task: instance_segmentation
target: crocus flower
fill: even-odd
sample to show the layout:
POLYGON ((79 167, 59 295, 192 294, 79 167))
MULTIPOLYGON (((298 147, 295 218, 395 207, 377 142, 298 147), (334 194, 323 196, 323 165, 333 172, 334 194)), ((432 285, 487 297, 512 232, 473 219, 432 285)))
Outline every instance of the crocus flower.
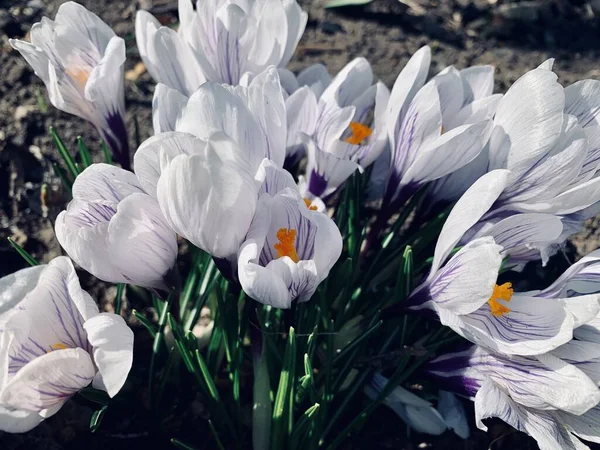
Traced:
POLYGON ((162 83, 188 96, 192 95, 200 85, 207 81, 237 85, 246 73, 258 74, 269 66, 284 67, 288 63, 305 28, 308 16, 294 0, 254 0, 247 2, 225 2, 221 0, 207 0, 197 1, 195 9, 192 0, 179 0, 179 13, 180 25, 178 31, 163 26, 147 11, 138 11, 136 18, 136 38, 141 57, 149 72, 157 83, 162 83))
POLYGON ((60 5, 54 21, 44 17, 40 23, 34 24, 31 30, 31 43, 10 39, 11 46, 18 50, 46 85, 50 101, 56 108, 90 121, 98 130, 123 168, 130 169, 128 139, 124 121, 125 113, 123 75, 123 66, 126 58, 124 41, 115 35, 114 31, 97 16, 78 4, 70 1, 60 5))
POLYGON ((493 204, 505 187, 509 176, 508 171, 498 170, 484 175, 463 195, 450 214, 442 229, 436 246, 431 270, 425 281, 411 293, 406 302, 409 308, 417 310, 425 308, 435 311, 442 323, 472 342, 497 352, 512 355, 534 355, 547 352, 571 340, 573 336, 573 330, 583 323, 582 309, 588 321, 600 311, 600 295, 594 294, 580 296, 575 299, 537 297, 532 293, 514 293, 511 283, 497 284, 499 271, 505 252, 551 230, 541 227, 532 226, 526 221, 520 227, 509 228, 496 234, 498 241, 491 236, 481 237, 467 243, 444 264, 450 252, 463 236, 493 204))
POLYGON ((55 232, 59 243, 76 263, 99 279, 116 283, 129 283, 152 288, 166 290, 172 286, 169 273, 175 264, 177 253, 176 233, 168 226, 156 200, 145 192, 140 182, 133 173, 107 164, 92 164, 77 177, 72 188, 73 199, 56 219, 55 232))
POLYGON ((302 152, 306 149, 308 154, 308 162, 304 184, 310 196, 327 196, 334 192, 355 170, 365 168, 372 164, 382 152, 387 142, 383 118, 389 95, 388 89, 380 82, 373 84, 373 74, 369 64, 365 58, 357 58, 348 64, 331 80, 324 66, 316 65, 310 67, 298 75, 298 82, 304 84, 286 99, 286 106, 288 122, 287 153, 288 160, 295 162, 302 156, 302 152), (370 113, 374 113, 374 123, 367 122, 370 113))
POLYGON ((600 418, 600 392, 597 387, 598 380, 595 360, 600 356, 600 347, 574 341, 550 353, 533 357, 505 357, 491 353, 479 347, 474 347, 461 352, 440 356, 429 363, 426 369, 440 384, 474 400, 477 425, 480 429, 487 430, 481 420, 491 417, 498 417, 513 427, 534 437, 542 450, 575 450, 590 449, 576 437, 595 442, 600 442, 597 423, 600 418))
POLYGON ((303 302, 310 299, 320 282, 324 280, 342 252, 342 237, 336 225, 325 213, 318 211, 299 195, 296 185, 283 188, 282 182, 277 188, 267 187, 259 198, 255 214, 245 239, 240 248, 238 255, 238 278, 243 289, 252 298, 261 303, 284 309, 290 308, 293 301, 303 302))
POLYGON ((124 384, 132 364, 133 350, 133 334, 120 316, 109 313, 99 313, 97 306, 88 293, 82 290, 71 261, 65 257, 57 257, 47 265, 21 271, 9 276, 9 280, 19 279, 21 289, 15 289, 7 284, 4 277, 0 282, 2 300, 0 322, 0 429, 9 432, 25 432, 37 426, 40 422, 56 413, 69 398, 88 385, 105 391, 112 397, 118 393, 124 384))
MULTIPOLYGON (((384 400, 384 404, 394 411, 401 419, 405 423, 417 432, 433 435, 439 435, 451 428, 450 423, 457 426, 459 436, 464 438, 468 437, 468 425, 463 423, 466 419, 464 410, 460 404, 456 402, 451 393, 447 392, 443 393, 443 404, 440 396, 440 410, 443 405, 444 412, 449 412, 451 408, 454 413, 454 417, 448 417, 450 424, 446 419, 429 401, 425 400, 398 385, 384 400)), ((369 384, 365 387, 364 391, 367 396, 374 400, 386 386, 388 379, 380 373, 376 373, 369 384)))
MULTIPOLYGON (((430 48, 424 47, 413 55, 398 77, 391 92, 386 113, 385 123, 390 144, 390 156, 381 209, 368 237, 369 246, 373 243, 392 215, 414 194, 424 185, 456 171, 476 158, 488 140, 491 130, 491 121, 484 115, 471 123, 466 123, 446 131, 443 126, 443 113, 450 110, 452 95, 456 95, 456 106, 463 101, 462 92, 453 92, 451 85, 462 86, 462 82, 456 74, 447 74, 443 76, 457 83, 450 83, 443 81, 441 76, 425 84, 430 62, 430 48)), ((373 171, 385 170, 386 164, 382 163, 373 171)))
POLYGON ((255 211, 262 179, 257 179, 264 169, 265 160, 280 168, 284 163, 286 131, 283 97, 276 68, 271 68, 251 80, 248 86, 229 87, 214 83, 205 83, 190 97, 176 122, 176 131, 160 133, 143 143, 136 153, 134 160, 135 170, 143 189, 157 199, 168 225, 179 234, 215 257, 235 262, 238 249, 246 236, 255 211))

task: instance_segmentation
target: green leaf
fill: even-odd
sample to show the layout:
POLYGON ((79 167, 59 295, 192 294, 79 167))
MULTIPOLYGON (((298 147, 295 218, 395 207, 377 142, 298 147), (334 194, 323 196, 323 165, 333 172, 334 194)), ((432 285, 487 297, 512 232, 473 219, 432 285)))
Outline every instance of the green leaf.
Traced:
POLYGON ((119 283, 117 287, 117 291, 115 300, 115 304, 114 308, 115 314, 120 315, 121 313, 123 296, 126 291, 126 284, 122 283, 119 283))
POLYGON ((105 160, 106 163, 111 165, 113 164, 112 155, 110 150, 108 146, 105 141, 102 141, 102 145, 101 145, 105 160))
POLYGON ((142 324, 149 332, 153 338, 156 336, 157 330, 155 326, 142 314, 136 310, 133 310, 132 313, 142 324))
POLYGON ((90 422, 90 431, 93 433, 97 431, 101 423, 108 405, 103 405, 100 409, 95 411, 92 415, 90 422))
POLYGON ((294 430, 290 440, 290 450, 295 450, 301 448, 300 442, 303 436, 307 434, 311 429, 314 425, 314 421, 318 413, 319 413, 320 405, 319 403, 315 403, 305 411, 294 427, 294 430))
POLYGON ((110 398, 106 392, 93 388, 89 387, 83 389, 79 391, 79 395, 80 395, 87 400, 101 405, 108 405, 110 398))
POLYGON ((69 193, 72 193, 72 188, 73 180, 69 178, 69 177, 62 167, 60 167, 56 162, 52 162, 52 166, 56 176, 60 178, 64 187, 67 189, 69 193))
POLYGON ((80 171, 75 161, 67 149, 64 143, 57 133, 53 127, 49 127, 49 132, 57 149, 67 168, 73 180, 79 175, 80 171))
POLYGON ((78 136, 77 139, 78 151, 81 158, 81 164, 83 168, 84 169, 88 167, 93 163, 92 158, 88 148, 85 144, 81 136, 78 136))
POLYGON ((35 266, 39 265, 39 262, 30 254, 11 238, 9 237, 7 238, 10 244, 25 261, 31 266, 35 266))
POLYGON ((289 438, 291 428, 293 424, 291 421, 291 412, 293 411, 296 356, 296 341, 294 328, 290 327, 279 384, 274 404, 272 422, 272 443, 271 448, 276 449, 284 448, 289 438))
POLYGON ((175 438, 172 438, 170 441, 174 446, 180 449, 187 450, 197 450, 196 448, 179 440, 175 438))

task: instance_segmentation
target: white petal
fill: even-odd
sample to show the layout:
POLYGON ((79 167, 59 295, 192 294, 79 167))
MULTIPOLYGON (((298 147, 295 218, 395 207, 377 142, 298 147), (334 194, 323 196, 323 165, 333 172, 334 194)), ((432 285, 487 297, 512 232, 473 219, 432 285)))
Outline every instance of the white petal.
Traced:
POLYGON ((491 121, 487 120, 479 123, 458 127, 443 134, 426 148, 420 149, 413 163, 403 176, 405 181, 413 180, 421 183, 435 180, 459 169, 475 159, 482 150, 488 139, 491 131, 491 121))
MULTIPOLYGON (((283 282, 289 292, 289 296, 292 301, 304 302, 310 300, 316 289, 320 281, 314 261, 300 261, 297 263, 293 262, 289 257, 283 257, 270 261, 265 268, 278 276, 283 282)), ((267 304, 273 303, 256 299, 262 303, 267 304)))
POLYGON ((486 381, 475 396, 475 407, 477 424, 480 429, 488 429, 482 424, 482 419, 493 417, 497 417, 513 427, 534 437, 542 450, 582 450, 572 444, 565 430, 561 430, 561 425, 556 422, 551 414, 543 411, 536 411, 522 406, 515 402, 490 381, 486 381))
POLYGON ((97 163, 90 166, 83 171, 75 180, 72 190, 74 199, 88 201, 104 200, 117 203, 125 197, 134 193, 142 193, 144 192, 137 178, 132 172, 104 163, 97 163))
POLYGON ((495 94, 475 101, 464 106, 455 116, 450 118, 444 125, 445 130, 448 131, 458 126, 465 124, 477 123, 484 120, 493 118, 497 108, 503 96, 502 94, 495 94))
POLYGON ((195 135, 201 139, 207 140, 215 133, 222 132, 235 141, 256 170, 268 153, 268 141, 259 123, 248 107, 246 99, 232 88, 212 83, 205 83, 191 96, 186 107, 177 123, 177 130, 195 135))
POLYGON ((302 142, 301 138, 299 134, 301 132, 311 136, 315 131, 318 117, 317 100, 310 88, 305 86, 299 89, 295 92, 286 100, 285 104, 287 116, 287 150, 289 154, 293 154, 297 152, 302 142))
MULTIPOLYGON (((427 296, 440 308, 450 311, 455 314, 468 314, 478 309, 487 302, 492 294, 502 260, 500 253, 502 248, 495 244, 491 238, 481 238, 467 244, 440 269, 422 285, 426 290, 427 296)), ((421 294, 418 288, 412 296, 421 294)))
POLYGON ((91 40, 94 45, 102 52, 103 52, 111 38, 115 36, 114 31, 103 21, 95 14, 91 12, 81 5, 74 2, 70 1, 61 5, 58 10, 54 22, 74 29, 91 40))
POLYGON ((80 348, 72 348, 53 351, 37 358, 23 367, 10 381, 5 387, 0 395, 0 400, 5 406, 30 411, 40 411, 61 404, 77 392, 91 383, 96 371, 89 354, 80 348))
POLYGON ((139 183, 148 194, 156 199, 156 187, 161 174, 161 161, 168 163, 181 154, 191 155, 204 153, 203 152, 207 144, 202 140, 189 133, 177 132, 166 132, 154 136, 143 142, 134 155, 134 167, 139 183))
MULTIPOLYGON (((220 77, 220 81, 231 85, 235 85, 239 84, 242 74, 246 71, 245 62, 251 56, 246 54, 246 50, 241 41, 243 36, 246 31, 246 14, 237 4, 225 4, 219 10, 217 14, 218 19, 217 24, 217 54, 218 60, 216 67, 220 77)), ((264 56, 266 51, 270 56, 270 49, 265 48, 266 46, 260 45, 253 49, 255 59, 261 58, 260 64, 268 64, 268 56, 264 56)), ((259 44, 260 38, 259 36, 255 44, 259 44)), ((282 14, 284 9, 280 6, 282 14)))
POLYGON ((287 32, 288 34, 287 41, 283 55, 279 64, 281 66, 286 66, 292 57, 297 45, 305 30, 308 19, 308 14, 304 11, 301 8, 295 0, 284 3, 284 6, 287 18, 288 28, 287 32))
POLYGON ((171 88, 164 84, 160 83, 155 88, 152 104, 152 110, 153 128, 155 134, 175 130, 177 120, 181 115, 183 110, 189 98, 177 90, 171 88))
POLYGON ((102 313, 85 322, 84 327, 88 335, 89 341, 93 348, 94 362, 98 368, 93 384, 94 388, 105 390, 111 398, 119 392, 126 380, 132 365, 133 357, 133 332, 126 324, 122 317, 109 313, 102 313))
POLYGON ((86 99, 93 103, 105 119, 106 118, 118 111, 124 113, 123 75, 123 67, 126 57, 125 41, 121 38, 115 36, 111 39, 101 60, 98 64, 91 72, 85 86, 85 95, 86 99))
POLYGON ((111 221, 108 228, 108 243, 111 259, 118 269, 131 283, 139 286, 163 289, 167 288, 164 281, 167 272, 175 266, 178 251, 176 234, 167 224, 156 199, 144 194, 133 194, 119 203, 116 214, 111 221))
POLYGON ((281 67, 276 70, 278 70, 281 86, 284 91, 284 98, 286 94, 290 95, 296 91, 300 87, 297 80, 295 75, 289 70, 281 67))
POLYGON ((297 185, 292 176, 287 170, 281 168, 266 158, 261 165, 256 175, 256 179, 260 184, 259 195, 266 193, 273 195, 287 188, 291 188, 297 190, 297 185))
POLYGON ((369 63, 365 58, 359 57, 347 64, 333 79, 321 96, 320 101, 334 106, 345 107, 353 105, 354 101, 359 97, 371 86, 373 77, 372 71, 369 63))
POLYGON ((48 89, 50 89, 49 58, 43 50, 36 46, 28 42, 14 39, 10 39, 9 42, 12 47, 19 52, 33 69, 35 73, 46 85, 48 89))
POLYGON ((550 299, 545 299, 514 294, 510 302, 504 303, 511 311, 499 317, 493 315, 489 305, 485 304, 478 310, 461 317, 465 326, 459 334, 463 335, 472 342, 497 352, 509 355, 538 355, 552 350, 572 339, 574 323, 572 316, 568 314, 561 302, 550 299))
POLYGON ((435 273, 461 238, 489 209, 500 195, 505 187, 508 179, 508 171, 501 170, 497 170, 488 173, 475 182, 459 200, 449 215, 441 231, 436 245, 430 277, 435 273))
POLYGON ((37 266, 25 268, 13 273, 0 278, 0 315, 15 307, 30 291, 34 289, 39 279, 41 274, 47 265, 37 265, 37 266))
POLYGON ((494 84, 494 66, 475 66, 464 69, 459 72, 463 85, 464 95, 464 104, 471 103, 474 101, 480 100, 485 97, 492 95, 494 84))
POLYGON ((444 124, 448 123, 449 120, 459 112, 463 105, 463 82, 459 75, 457 70, 437 74, 431 81, 435 84, 438 90, 441 111, 444 124))
POLYGON ((448 428, 454 431, 457 435, 463 439, 467 439, 470 435, 470 432, 467 414, 463 405, 457 396, 450 392, 441 390, 439 392, 438 409, 444 420, 448 428))
POLYGON ((388 104, 387 117, 388 115, 387 131, 393 149, 396 145, 395 140, 399 133, 399 128, 402 122, 404 113, 415 95, 421 88, 424 84, 428 74, 431 57, 431 51, 429 47, 425 46, 418 50, 410 59, 400 73, 393 86, 388 104))
POLYGON ((286 114, 286 108, 277 70, 273 67, 270 67, 253 79, 248 87, 248 106, 250 110, 257 118, 267 139, 268 148, 265 157, 270 159, 279 166, 283 166, 285 155, 287 125, 286 114))
POLYGON ((297 78, 299 86, 305 86, 309 87, 316 97, 320 97, 325 89, 331 82, 332 78, 324 65, 320 64, 313 64, 302 71, 298 74, 297 78))
POLYGON ((206 155, 181 155, 175 158, 161 176, 157 188, 157 197, 165 218, 172 229, 215 257, 226 258, 235 255, 246 234, 254 213, 257 199, 257 188, 252 174, 234 162, 224 160, 217 152, 217 147, 230 145, 223 141, 212 141, 207 146, 206 155))
POLYGON ((596 125, 600 125, 600 81, 587 79, 579 81, 565 88, 565 113, 573 115, 578 119, 581 126, 584 127, 596 125))
POLYGON ((564 96, 563 88, 556 82, 557 76, 552 72, 541 69, 536 69, 527 73, 517 80, 509 89, 500 102, 495 116, 494 123, 496 128, 490 141, 490 157, 492 162, 491 167, 496 168, 505 167, 511 170, 523 172, 534 162, 538 161, 542 157, 552 148, 560 134, 563 118, 564 96))
POLYGON ((331 269, 340 257, 343 247, 343 239, 337 226, 333 220, 324 212, 315 211, 310 213, 311 218, 316 222, 317 228, 317 232, 315 238, 315 253, 313 257, 316 266, 319 282, 325 279, 328 275, 331 269))
POLYGON ((584 440, 596 443, 600 443, 600 405, 579 416, 565 413, 558 413, 558 419, 566 426, 568 430, 584 440))
POLYGON ((40 413, 16 409, 10 409, 0 405, 0 431, 12 433, 24 433, 31 430, 41 423, 43 419, 40 413))

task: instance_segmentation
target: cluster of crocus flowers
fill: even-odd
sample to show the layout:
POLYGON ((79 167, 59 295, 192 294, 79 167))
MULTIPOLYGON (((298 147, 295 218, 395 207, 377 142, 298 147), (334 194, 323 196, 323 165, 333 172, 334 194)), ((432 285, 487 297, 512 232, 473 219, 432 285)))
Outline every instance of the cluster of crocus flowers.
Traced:
MULTIPOLYGON (((296 303, 310 301, 347 247, 334 219, 344 185, 354 174, 367 172, 365 203, 378 200, 376 216, 369 226, 361 256, 368 261, 389 222, 418 193, 424 199, 412 219, 418 226, 447 204, 455 203, 439 234, 430 267, 400 306, 405 314, 431 316, 474 345, 467 350, 440 356, 428 363, 427 372, 445 387, 432 404, 399 385, 385 401, 412 429, 436 435, 451 429, 464 438, 468 433, 462 406, 449 391, 475 399, 477 420, 495 416, 535 437, 543 450, 584 449, 576 437, 600 442, 595 426, 599 423, 600 301, 600 256, 594 252, 575 264, 545 290, 519 292, 503 272, 532 260, 546 260, 597 211, 600 200, 600 82, 586 79, 565 88, 558 83, 551 59, 520 77, 504 94, 493 94, 493 67, 446 68, 429 79, 431 48, 421 47, 401 70, 391 90, 375 78, 368 60, 359 56, 333 76, 319 63, 295 74, 285 69, 306 27, 307 15, 294 0, 203 1, 179 0, 179 30, 162 26, 149 12, 139 11, 136 18, 136 39, 142 60, 157 84, 152 105, 154 135, 139 146, 130 165, 124 117, 123 68, 126 44, 103 21, 73 1, 61 5, 54 21, 45 18, 31 29, 31 42, 11 41, 47 86, 52 105, 93 122, 122 165, 91 164, 73 181, 71 201, 55 220, 56 237, 69 257, 59 257, 47 265, 23 270, 0 280, 0 430, 26 431, 56 412, 68 398, 89 384, 114 396, 122 387, 132 363, 132 333, 118 315, 102 313, 80 285, 71 261, 103 281, 137 285, 164 294, 178 291, 178 237, 211 256, 229 285, 269 308, 290 309, 296 303)), ((388 381, 378 372, 363 391, 376 398, 388 381)))

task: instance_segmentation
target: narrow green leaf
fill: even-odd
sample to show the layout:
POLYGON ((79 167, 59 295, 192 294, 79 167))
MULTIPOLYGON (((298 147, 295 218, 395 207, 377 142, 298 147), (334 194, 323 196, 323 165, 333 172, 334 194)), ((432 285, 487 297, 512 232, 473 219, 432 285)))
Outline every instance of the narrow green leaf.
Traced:
POLYGON ((64 187, 68 190, 69 193, 72 193, 72 186, 73 182, 62 168, 55 161, 52 165, 54 171, 56 176, 60 178, 64 187))
POLYGON ((106 392, 94 388, 88 387, 79 391, 79 395, 80 395, 87 400, 101 405, 106 405, 110 402, 110 398, 106 392))
POLYGON ((79 175, 80 171, 75 161, 70 154, 65 145, 53 127, 49 127, 49 132, 57 149, 67 168, 73 180, 79 175))
POLYGON ((294 392, 293 385, 295 381, 296 347, 295 331, 293 327, 290 327, 284 358, 283 364, 273 410, 272 433, 272 443, 271 448, 276 449, 284 448, 286 443, 289 438, 289 429, 292 425, 290 422, 290 408, 293 408, 294 401, 293 392, 294 392))
POLYGON ((117 286, 117 291, 115 301, 114 311, 116 315, 121 315, 122 303, 123 295, 125 294, 126 290, 126 284, 120 282, 117 286))
POLYGON ((7 238, 10 244, 25 261, 31 266, 35 266, 39 265, 39 262, 30 254, 17 243, 10 237, 7 238))
POLYGON ((209 427, 211 431, 211 433, 213 437, 214 438, 219 450, 225 450, 225 448, 222 443, 214 426, 213 422, 209 418, 208 423, 209 427))
POLYGON ((81 158, 81 164, 83 168, 84 169, 88 167, 93 163, 92 158, 88 148, 84 142, 81 136, 78 136, 77 139, 78 151, 81 158))
POLYGON ((101 423, 107 408, 107 405, 103 405, 100 409, 95 411, 92 415, 90 422, 90 431, 93 433, 97 431, 100 426, 101 423))
POLYGON ((406 246, 403 256, 404 263, 404 267, 403 267, 405 283, 404 286, 405 290, 404 293, 404 297, 406 297, 410 294, 412 289, 413 263, 413 255, 411 246, 406 246))
POLYGON ((104 142, 103 140, 101 145, 105 160, 106 163, 112 165, 113 163, 112 155, 110 150, 108 146, 105 141, 104 142))
POLYGON ((294 427, 294 430, 291 437, 290 442, 290 450, 296 450, 302 447, 300 445, 302 437, 308 433, 314 424, 314 420, 319 411, 320 407, 320 403, 315 403, 305 411, 294 427))
POLYGON ((330 0, 325 6, 325 8, 334 8, 346 6, 358 6, 367 4, 373 1, 374 0, 330 0))
POLYGON ((196 448, 179 440, 175 438, 172 438, 170 441, 174 446, 180 449, 187 450, 197 450, 196 448))
POLYGON ((136 310, 133 310, 132 313, 142 324, 149 332, 153 338, 156 336, 157 330, 155 326, 142 314, 136 310))
POLYGON ((198 365, 206 383, 209 392, 213 399, 218 402, 220 401, 219 393, 216 387, 204 360, 198 349, 197 351, 196 349, 195 354, 196 361, 198 365))

